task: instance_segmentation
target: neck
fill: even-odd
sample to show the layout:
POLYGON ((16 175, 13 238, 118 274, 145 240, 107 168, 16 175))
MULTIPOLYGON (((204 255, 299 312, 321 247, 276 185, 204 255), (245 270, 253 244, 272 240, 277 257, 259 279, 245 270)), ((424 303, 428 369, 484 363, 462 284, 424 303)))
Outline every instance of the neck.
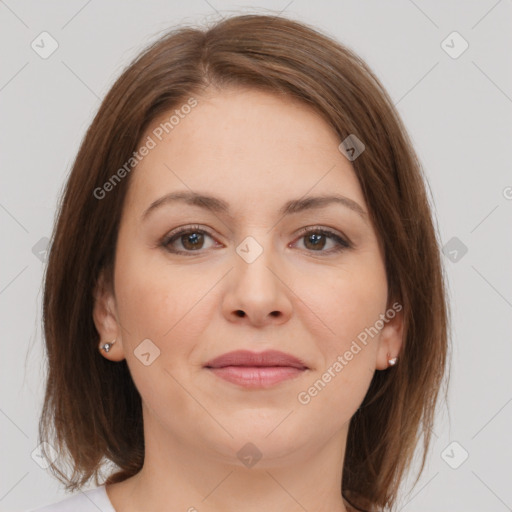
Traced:
POLYGON ((226 434, 226 443, 213 448, 198 441, 172 436, 157 422, 146 414, 144 423, 146 444, 144 466, 138 474, 118 484, 107 486, 107 493, 115 509, 119 511, 151 510, 156 512, 172 510, 181 510, 189 512, 222 512, 229 510, 277 512, 301 512, 305 510, 319 512, 347 512, 351 509, 345 505, 341 495, 342 468, 348 427, 334 433, 321 445, 303 445, 297 440, 293 450, 285 448, 289 446, 289 439, 280 439, 277 431, 250 444, 245 440, 232 439, 226 434))

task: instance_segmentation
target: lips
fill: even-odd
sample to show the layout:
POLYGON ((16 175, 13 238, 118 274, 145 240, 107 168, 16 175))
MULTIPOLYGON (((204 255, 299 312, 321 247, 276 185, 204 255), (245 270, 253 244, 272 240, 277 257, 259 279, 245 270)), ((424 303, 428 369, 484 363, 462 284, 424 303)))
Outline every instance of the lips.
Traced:
POLYGON ((206 363, 204 367, 211 368, 221 368, 230 366, 253 367, 288 367, 303 370, 308 368, 304 362, 294 356, 275 350, 269 350, 259 353, 252 352, 247 350, 239 350, 224 354, 206 363))
POLYGON ((278 351, 271 350, 259 353, 252 352, 245 350, 239 350, 222 355, 206 363, 205 368, 221 379, 235 385, 245 388, 253 389, 270 388, 282 382, 294 379, 304 374, 309 368, 299 359, 294 356, 278 351))

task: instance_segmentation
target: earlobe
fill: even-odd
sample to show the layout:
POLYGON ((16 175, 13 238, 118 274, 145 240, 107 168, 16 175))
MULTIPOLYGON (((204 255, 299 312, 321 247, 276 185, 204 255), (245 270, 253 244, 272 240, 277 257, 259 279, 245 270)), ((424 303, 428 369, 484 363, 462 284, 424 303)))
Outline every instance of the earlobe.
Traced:
POLYGON ((122 349, 121 334, 116 315, 116 309, 115 298, 111 287, 106 282, 102 273, 98 279, 94 292, 93 321, 99 334, 100 340, 98 345, 98 349, 103 356, 112 361, 119 361, 124 359, 124 354, 122 349))
POLYGON ((376 365, 376 369, 381 370, 385 370, 398 364, 399 364, 399 356, 403 343, 404 319, 403 310, 401 309, 400 311, 396 312, 393 318, 389 318, 382 329, 380 336, 376 365))

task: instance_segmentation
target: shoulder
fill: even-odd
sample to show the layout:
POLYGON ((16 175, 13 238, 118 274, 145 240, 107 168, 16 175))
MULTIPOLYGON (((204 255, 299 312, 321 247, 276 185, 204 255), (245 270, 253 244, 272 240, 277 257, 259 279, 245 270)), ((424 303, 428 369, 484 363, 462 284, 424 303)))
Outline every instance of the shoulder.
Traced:
POLYGON ((100 487, 86 491, 81 491, 59 502, 41 507, 36 509, 32 509, 26 512, 98 512, 98 509, 104 512, 115 512, 106 493, 104 485, 100 487))

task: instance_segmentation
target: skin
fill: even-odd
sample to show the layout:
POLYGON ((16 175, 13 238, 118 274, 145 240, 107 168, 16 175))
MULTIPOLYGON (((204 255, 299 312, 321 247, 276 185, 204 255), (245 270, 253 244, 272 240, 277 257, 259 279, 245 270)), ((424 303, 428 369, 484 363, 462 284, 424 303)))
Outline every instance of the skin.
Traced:
MULTIPOLYGON (((198 98, 198 105, 135 167, 120 223, 112 290, 99 279, 93 318, 103 343, 116 339, 110 351, 100 353, 112 361, 126 360, 142 399, 146 450, 144 467, 137 475, 123 482, 107 486, 108 495, 117 512, 141 510, 256 511, 349 511, 339 491, 349 422, 365 396, 374 372, 388 368, 388 359, 398 354, 401 345, 403 318, 400 312, 305 406, 298 401, 298 394, 311 386, 351 345, 359 333, 371 326, 389 309, 384 259, 372 223, 339 203, 282 217, 277 212, 287 200, 338 192, 358 203, 365 212, 369 211, 350 161, 338 150, 339 137, 316 112, 297 101, 251 89, 212 90, 198 98), (307 363, 308 369, 296 377, 265 389, 247 389, 225 381, 203 367, 206 361, 237 348, 258 352, 274 348, 294 355, 307 363), (219 197, 229 203, 232 217, 183 203, 168 204, 153 210, 144 221, 140 218, 151 203, 169 192, 190 190, 219 197), (174 229, 197 224, 208 233, 195 251, 185 237, 176 238, 172 246, 189 254, 172 254, 158 243, 174 229), (308 226, 330 228, 353 245, 333 253, 338 244, 330 238, 321 238, 320 249, 298 230, 308 226), (248 235, 254 238, 264 251, 253 263, 247 263, 235 250, 248 235), (143 339, 150 339, 161 353, 149 366, 143 365, 134 352, 143 339), (263 456, 252 468, 246 467, 236 454, 247 442, 253 443, 263 456)), ((169 115, 156 119, 142 140, 169 115)))

